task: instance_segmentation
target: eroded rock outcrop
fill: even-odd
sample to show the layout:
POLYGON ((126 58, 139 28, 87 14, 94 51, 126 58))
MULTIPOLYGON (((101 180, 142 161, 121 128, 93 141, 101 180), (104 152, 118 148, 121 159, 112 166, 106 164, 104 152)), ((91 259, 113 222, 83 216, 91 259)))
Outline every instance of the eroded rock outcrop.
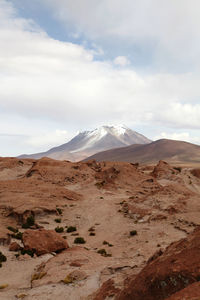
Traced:
POLYGON ((156 177, 154 178, 160 178, 158 179, 165 178, 170 178, 172 175, 177 174, 179 173, 181 169, 176 168, 176 169, 174 168, 166 162, 161 160, 160 160, 156 166, 154 168, 152 172, 152 176, 156 177))
POLYGON ((193 283, 199 281, 200 275, 200 228, 198 227, 195 231, 186 238, 171 244, 166 250, 166 251, 157 258, 149 263, 138 275, 134 280, 131 280, 127 287, 118 295, 117 300, 156 300, 164 300, 193 283))
POLYGON ((60 251, 68 248, 68 244, 66 240, 64 239, 57 233, 53 230, 47 230, 43 229, 35 230, 28 229, 30 230, 26 230, 23 234, 23 239, 24 249, 33 251, 38 255, 40 255, 48 253, 60 251))

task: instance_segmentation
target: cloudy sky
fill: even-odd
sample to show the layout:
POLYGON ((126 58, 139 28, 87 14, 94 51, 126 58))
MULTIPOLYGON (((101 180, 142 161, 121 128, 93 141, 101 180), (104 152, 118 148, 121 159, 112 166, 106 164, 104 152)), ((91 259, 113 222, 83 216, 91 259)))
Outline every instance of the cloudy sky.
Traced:
POLYGON ((200 0, 170 0, 166 1, 154 0, 38 0, 31 1, 23 0, 0 0, 0 156, 6 156, 38 152, 68 141, 78 131, 92 129, 104 124, 124 124, 152 139, 169 138, 184 140, 200 144, 200 0))

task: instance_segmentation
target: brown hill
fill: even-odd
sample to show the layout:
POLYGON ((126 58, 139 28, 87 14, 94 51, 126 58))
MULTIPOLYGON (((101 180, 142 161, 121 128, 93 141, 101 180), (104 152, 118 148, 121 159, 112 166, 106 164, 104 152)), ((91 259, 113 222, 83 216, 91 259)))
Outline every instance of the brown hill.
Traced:
POLYGON ((146 163, 144 164, 154 163, 160 160, 164 160, 173 163, 200 163, 200 146, 192 144, 187 142, 164 139, 155 141, 149 144, 141 145, 137 144, 121 148, 118 148, 98 153, 94 155, 87 158, 86 160, 94 159, 97 161, 116 161, 133 162, 146 163))

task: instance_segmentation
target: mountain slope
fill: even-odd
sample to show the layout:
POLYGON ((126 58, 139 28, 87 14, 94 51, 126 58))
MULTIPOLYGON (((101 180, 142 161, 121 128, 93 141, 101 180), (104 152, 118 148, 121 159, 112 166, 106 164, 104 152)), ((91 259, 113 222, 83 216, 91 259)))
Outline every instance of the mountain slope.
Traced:
POLYGON ((78 161, 96 153, 110 149, 123 147, 128 146, 134 144, 146 144, 152 142, 142 135, 124 126, 103 126, 96 129, 92 131, 86 131, 82 132, 77 135, 69 142, 59 146, 51 149, 45 152, 28 155, 22 155, 19 157, 26 158, 34 158, 38 159, 42 157, 49 157, 55 159, 63 160, 78 161))
POLYGON ((185 142, 181 141, 170 140, 162 139, 148 144, 142 145, 137 144, 126 147, 114 149, 95 154, 87 158, 86 160, 93 159, 100 161, 122 161, 128 162, 151 163, 156 162, 159 160, 166 160, 170 162, 195 163, 200 163, 200 146, 185 142))

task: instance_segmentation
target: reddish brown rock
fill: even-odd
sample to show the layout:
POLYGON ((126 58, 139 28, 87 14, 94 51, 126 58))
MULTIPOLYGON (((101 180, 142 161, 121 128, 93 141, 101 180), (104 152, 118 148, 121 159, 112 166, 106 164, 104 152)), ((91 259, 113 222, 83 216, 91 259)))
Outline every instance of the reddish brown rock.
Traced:
POLYGON ((52 252, 60 251, 68 248, 68 245, 65 239, 64 239, 57 233, 53 230, 49 230, 41 229, 39 230, 26 230, 23 234, 23 242, 25 250, 35 250, 36 255, 40 255, 52 252))
POLYGON ((167 163, 167 162, 160 160, 158 164, 155 166, 153 171, 152 172, 152 176, 153 176, 160 179, 161 178, 168 178, 174 174, 176 174, 179 172, 167 163))
POLYGON ((21 249, 20 245, 16 242, 12 242, 9 247, 9 251, 19 251, 21 249))
POLYGON ((118 295, 117 300, 156 300, 164 300, 193 283, 199 280, 200 276, 200 228, 198 227, 195 231, 186 238, 171 244, 164 253, 150 263, 132 280, 130 279, 128 286, 118 295))
POLYGON ((191 171, 192 175, 193 175, 198 178, 200 179, 200 169, 194 169, 192 170, 191 171))
POLYGON ((195 282, 184 289, 172 295, 170 298, 166 299, 167 300, 199 300, 200 298, 200 284, 199 282, 195 282))
POLYGON ((117 294, 120 290, 119 289, 115 287, 114 282, 112 279, 110 279, 103 283, 103 284, 99 290, 94 294, 93 300, 103 300, 108 298, 106 297, 112 297, 117 294))

